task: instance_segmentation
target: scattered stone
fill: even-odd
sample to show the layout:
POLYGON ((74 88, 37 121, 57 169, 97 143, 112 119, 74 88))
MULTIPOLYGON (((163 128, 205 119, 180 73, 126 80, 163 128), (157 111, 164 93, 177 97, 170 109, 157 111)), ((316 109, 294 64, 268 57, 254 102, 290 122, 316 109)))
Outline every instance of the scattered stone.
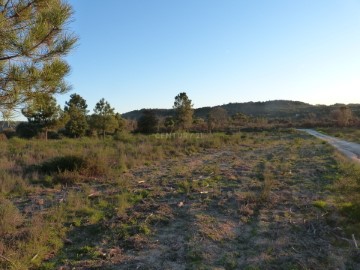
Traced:
POLYGON ((73 241, 67 238, 65 239, 64 240, 64 244, 71 245, 73 244, 73 241))

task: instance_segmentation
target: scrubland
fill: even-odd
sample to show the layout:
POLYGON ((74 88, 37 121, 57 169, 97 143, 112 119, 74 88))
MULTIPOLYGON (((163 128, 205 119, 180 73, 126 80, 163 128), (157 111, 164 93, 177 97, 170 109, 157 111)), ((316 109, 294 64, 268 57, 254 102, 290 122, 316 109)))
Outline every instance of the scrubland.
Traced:
POLYGON ((355 247, 360 238, 360 167, 356 164, 352 164, 324 142, 295 130, 284 129, 275 131, 247 132, 232 134, 174 134, 170 136, 121 134, 113 139, 25 140, 14 138, 0 142, 0 269, 360 269, 360 251, 355 247))

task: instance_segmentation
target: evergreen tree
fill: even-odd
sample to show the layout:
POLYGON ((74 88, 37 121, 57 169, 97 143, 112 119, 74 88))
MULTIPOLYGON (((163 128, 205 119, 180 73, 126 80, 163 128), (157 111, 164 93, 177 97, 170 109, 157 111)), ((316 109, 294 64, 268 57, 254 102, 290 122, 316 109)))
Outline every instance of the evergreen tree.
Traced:
POLYGON ((115 116, 115 118, 118 124, 118 127, 116 128, 116 132, 120 132, 123 131, 126 125, 126 120, 123 118, 122 117, 120 113, 116 113, 115 116))
POLYGON ((86 101, 80 95, 76 94, 72 94, 69 101, 67 102, 65 107, 64 110, 67 114, 70 120, 66 123, 65 128, 66 134, 67 134, 72 137, 80 137, 85 135, 86 131, 88 128, 87 115, 86 117, 87 112, 88 114, 86 101))
POLYGON ((41 93, 38 93, 33 99, 22 111, 23 115, 27 118, 29 123, 33 126, 36 126, 39 131, 44 131, 46 140, 48 137, 48 131, 54 129, 58 128, 62 125, 65 120, 64 115, 59 105, 57 105, 55 98, 49 95, 41 93))
POLYGON ((91 127, 98 131, 98 132, 102 134, 103 138, 105 138, 106 133, 114 133, 116 129, 117 129, 119 124, 115 116, 114 109, 113 107, 112 109, 110 105, 103 97, 96 105, 94 109, 94 113, 91 117, 91 127))
POLYGON ((175 116, 177 127, 181 130, 187 130, 190 126, 191 128, 193 117, 193 105, 191 100, 190 100, 185 92, 182 92, 175 97, 175 99, 173 107, 175 110, 176 118, 175 116))
POLYGON ((153 110, 143 110, 143 113, 141 117, 139 118, 138 123, 138 131, 142 133, 148 134, 155 133, 157 130, 158 120, 153 110))
POLYGON ((70 5, 63 0, 0 0, 0 112, 6 115, 15 109, 20 105, 33 100, 37 93, 45 93, 49 95, 66 92, 69 88, 63 78, 69 73, 69 65, 60 58, 65 56, 73 47, 77 39, 73 34, 68 32, 65 27, 72 15, 72 9, 70 5))

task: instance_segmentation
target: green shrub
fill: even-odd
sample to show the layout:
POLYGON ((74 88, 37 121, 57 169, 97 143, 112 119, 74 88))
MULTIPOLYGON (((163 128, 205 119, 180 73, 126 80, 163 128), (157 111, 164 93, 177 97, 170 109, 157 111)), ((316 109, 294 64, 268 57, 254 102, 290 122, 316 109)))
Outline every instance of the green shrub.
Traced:
POLYGON ((85 165, 85 160, 81 157, 69 155, 68 156, 58 157, 55 158, 45 162, 41 165, 39 167, 39 171, 42 173, 46 174, 50 174, 68 171, 77 171, 85 165))

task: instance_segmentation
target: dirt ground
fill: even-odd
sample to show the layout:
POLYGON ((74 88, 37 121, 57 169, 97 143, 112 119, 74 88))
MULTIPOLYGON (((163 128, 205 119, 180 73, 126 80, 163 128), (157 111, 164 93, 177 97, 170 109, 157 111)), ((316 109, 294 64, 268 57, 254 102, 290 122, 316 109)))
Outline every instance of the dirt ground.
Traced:
POLYGON ((334 149, 309 135, 298 133, 294 141, 294 135, 280 134, 270 134, 259 140, 248 138, 242 145, 230 146, 225 149, 213 149, 189 156, 163 161, 155 165, 134 169, 124 175, 130 182, 134 193, 146 191, 148 195, 123 214, 106 221, 98 230, 91 227, 81 227, 69 234, 69 242, 60 253, 52 258, 62 262, 60 269, 198 269, 360 269, 360 252, 355 249, 352 241, 344 232, 337 222, 338 214, 335 210, 318 208, 315 203, 332 195, 327 187, 335 180, 332 169, 336 163, 333 157, 334 149), (136 224, 141 224, 143 229, 129 234, 123 224, 136 224), (91 248, 92 256, 85 252, 87 247, 91 248))

